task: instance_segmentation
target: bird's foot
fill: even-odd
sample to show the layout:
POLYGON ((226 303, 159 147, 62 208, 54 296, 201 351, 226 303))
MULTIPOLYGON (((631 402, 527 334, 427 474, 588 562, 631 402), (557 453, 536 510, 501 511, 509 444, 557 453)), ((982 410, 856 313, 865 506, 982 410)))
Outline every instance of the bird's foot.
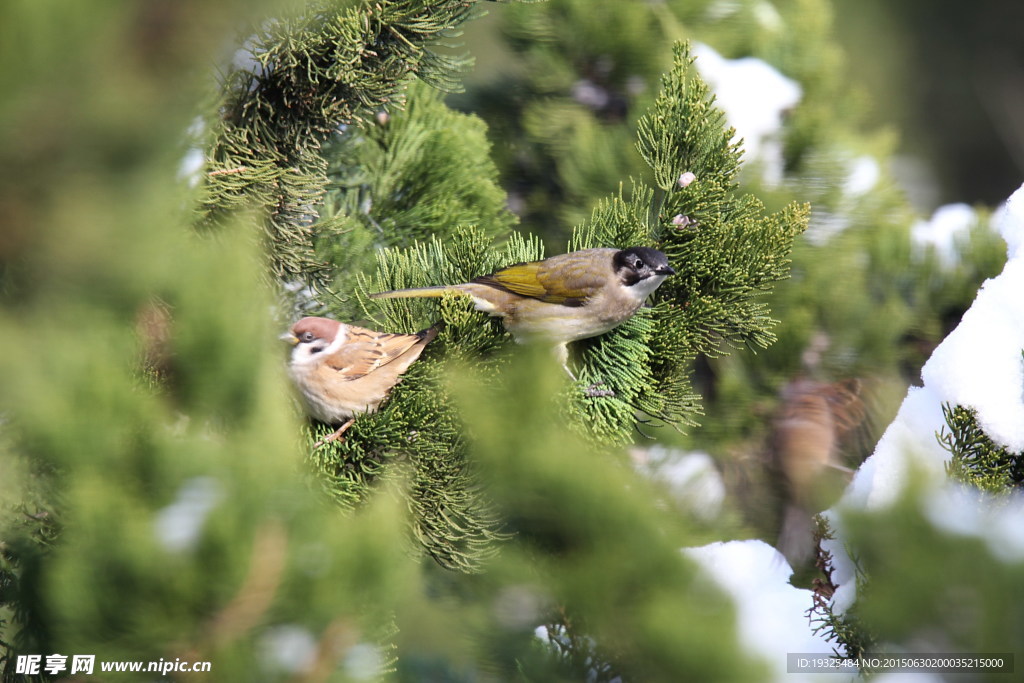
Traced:
POLYGON ((355 418, 351 418, 339 427, 336 431, 324 438, 314 444, 314 449, 318 448, 329 442, 341 439, 345 431, 346 431, 351 427, 355 420, 355 418))
POLYGON ((602 381, 598 381, 590 385, 584 392, 587 397, 613 397, 616 395, 614 391, 610 389, 601 389, 606 384, 602 381))

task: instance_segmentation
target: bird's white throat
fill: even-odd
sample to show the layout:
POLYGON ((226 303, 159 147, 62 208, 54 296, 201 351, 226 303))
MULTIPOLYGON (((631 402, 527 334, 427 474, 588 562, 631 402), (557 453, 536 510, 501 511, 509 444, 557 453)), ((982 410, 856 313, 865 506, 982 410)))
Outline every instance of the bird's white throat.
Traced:
POLYGON ((646 300, 665 280, 669 276, 665 275, 654 275, 638 282, 630 287, 625 288, 633 295, 642 301, 646 300))

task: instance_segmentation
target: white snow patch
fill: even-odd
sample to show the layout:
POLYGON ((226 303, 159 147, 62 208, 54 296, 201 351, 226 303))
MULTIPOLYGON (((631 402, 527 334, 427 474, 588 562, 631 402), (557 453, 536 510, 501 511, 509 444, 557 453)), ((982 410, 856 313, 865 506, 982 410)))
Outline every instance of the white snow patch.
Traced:
MULTIPOLYGON (((742 646, 766 660, 775 674, 770 680, 791 683, 823 679, 824 675, 815 674, 787 673, 787 653, 816 653, 829 656, 836 645, 813 633, 806 612, 813 604, 811 591, 794 587, 788 582, 793 571, 779 552, 762 541, 750 540, 714 543, 703 547, 683 549, 685 554, 697 562, 707 576, 727 592, 733 600, 737 611, 739 638, 742 646)), ((840 676, 836 681, 846 680, 840 676)))
POLYGON ((1024 186, 1015 192, 997 211, 994 218, 994 224, 1008 245, 1008 259, 1020 259, 1024 254, 1021 253, 1024 248, 1024 186))
POLYGON ((962 202, 938 207, 929 220, 919 220, 911 227, 911 238, 916 247, 922 249, 932 246, 943 265, 954 266, 958 261, 958 240, 965 239, 971 227, 978 222, 978 216, 972 207, 962 202))
POLYGON ((269 628, 260 639, 260 655, 264 666, 273 670, 291 673, 305 673, 311 671, 316 661, 318 649, 318 641, 311 631, 304 627, 293 624, 285 624, 269 628))
POLYGON ((845 195, 858 197, 865 195, 876 186, 881 176, 881 170, 877 160, 868 155, 862 155, 852 160, 849 165, 847 176, 844 185, 845 195))
MULTIPOLYGON (((965 489, 945 476, 945 465, 950 455, 935 438, 946 427, 942 412, 943 403, 975 409, 979 424, 989 437, 1012 452, 1024 451, 1024 282, 1024 186, 1013 194, 994 221, 1007 243, 1009 259, 1001 274, 983 283, 975 299, 957 327, 937 347, 922 370, 923 387, 911 387, 899 411, 872 454, 858 470, 839 504, 825 514, 837 538, 822 544, 833 556, 833 582, 839 586, 833 600, 833 610, 840 614, 851 606, 856 592, 854 567, 844 548, 842 514, 845 509, 873 510, 891 506, 912 482, 923 490, 922 511, 935 527, 948 533, 984 539, 995 558, 1010 562, 1024 562, 1024 497, 993 499, 965 489)), ((929 230, 917 231, 937 245, 951 245, 953 236, 976 219, 973 211, 961 204, 938 210, 929 230)))
POLYGON ((921 372, 926 386, 933 390, 940 401, 972 408, 977 411, 979 424, 990 438, 1014 452, 1024 451, 1024 312, 1024 258, 1015 258, 1006 264, 1002 273, 983 284, 974 302, 959 324, 935 350, 921 372))
POLYGON ((722 109, 728 122, 737 131, 733 139, 742 139, 747 160, 757 159, 763 163, 764 181, 769 184, 778 184, 783 177, 782 133, 784 115, 799 102, 802 96, 802 89, 797 82, 784 76, 772 66, 762 60, 751 57, 730 60, 724 58, 708 45, 697 43, 693 49, 696 67, 715 95, 717 106, 722 109))
POLYGON ((666 486, 673 498, 697 516, 706 519, 713 519, 720 513, 726 494, 725 485, 712 459, 707 453, 699 452, 685 453, 660 446, 655 446, 643 451, 634 452, 633 458, 639 471, 654 480, 662 483, 666 486))
POLYGON ((204 151, 200 148, 196 147, 191 147, 186 152, 179 163, 177 175, 179 180, 183 180, 192 188, 197 186, 202 176, 201 172, 206 163, 206 159, 204 151))

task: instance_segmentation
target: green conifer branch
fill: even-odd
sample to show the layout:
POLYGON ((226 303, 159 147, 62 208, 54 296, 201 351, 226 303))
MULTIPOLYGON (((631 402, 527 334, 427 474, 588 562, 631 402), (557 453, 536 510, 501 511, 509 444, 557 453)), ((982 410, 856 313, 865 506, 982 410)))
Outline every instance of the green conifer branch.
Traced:
POLYGON ((731 141, 736 131, 726 126, 724 114, 716 108, 708 87, 693 69, 694 58, 689 55, 689 47, 683 43, 674 47, 675 66, 662 80, 660 91, 652 111, 639 120, 637 149, 654 172, 654 182, 657 187, 667 192, 677 186, 677 180, 683 172, 690 172, 703 181, 713 181, 722 185, 730 184, 738 170, 741 153, 740 143, 731 141))
MULTIPOLYGON (((870 631, 867 625, 858 614, 857 604, 840 614, 833 610, 833 597, 838 587, 834 581, 833 574, 835 570, 832 554, 821 547, 821 541, 834 539, 834 533, 826 519, 818 514, 815 518, 816 551, 817 555, 815 565, 821 575, 813 580, 813 605, 806 611, 814 634, 820 634, 826 639, 843 648, 847 659, 857 659, 874 650, 878 640, 870 631)), ((868 578, 859 563, 854 560, 857 591, 861 596, 870 589, 868 578)))
MULTIPOLYGON (((692 61, 685 46, 676 47, 674 68, 663 78, 662 91, 650 113, 638 124, 641 151, 659 180, 655 189, 633 180, 628 194, 624 191, 597 204, 589 221, 575 229, 569 250, 600 246, 653 245, 665 251, 679 272, 654 294, 654 306, 602 337, 576 343, 574 357, 581 384, 567 394, 570 422, 597 441, 623 444, 632 439, 637 422, 646 415, 677 427, 693 423, 700 411, 689 382, 692 361, 698 353, 722 353, 721 342, 764 347, 772 343, 772 320, 759 296, 787 275, 792 239, 805 228, 807 208, 791 206, 776 214, 765 215, 763 205, 751 196, 735 196, 734 178, 741 154, 704 84, 692 70, 692 61), (600 396, 582 395, 579 387, 603 382, 614 395, 600 396), (692 168, 702 173, 684 188, 678 177, 692 168), (685 210, 691 225, 679 227, 672 219, 685 210), (660 193, 661 208, 652 216, 656 193, 660 193)), ((524 237, 511 238, 501 256, 478 231, 463 231, 444 244, 435 239, 425 245, 382 251, 375 280, 362 280, 361 300, 374 291, 462 282, 508 264, 542 257, 524 237)), ((406 329, 427 323, 438 305, 429 301, 390 300, 364 305, 365 315, 379 324, 406 329)), ((487 324, 477 314, 465 319, 474 329, 460 329, 460 322, 446 319, 448 335, 456 335, 480 348, 496 349, 496 341, 483 342, 483 337, 507 337, 496 323, 487 324)), ((450 302, 446 311, 468 311, 467 302, 450 302)))
POLYGON ((941 446, 952 455, 946 469, 950 477, 989 493, 1005 494, 1012 490, 1017 490, 1024 486, 1024 453, 1015 453, 995 443, 983 430, 979 424, 975 410, 961 406, 953 406, 945 402, 942 407, 944 419, 949 432, 944 426, 936 436, 941 446))
POLYGON ((201 226, 215 225, 239 208, 254 208, 263 215, 265 236, 269 244, 272 274, 281 281, 304 280, 323 284, 329 267, 314 251, 315 236, 344 230, 344 224, 322 221, 313 227, 329 181, 322 147, 338 129, 368 122, 376 111, 403 103, 402 91, 410 77, 416 76, 438 87, 457 89, 459 75, 469 62, 464 58, 443 55, 430 50, 476 13, 477 0, 382 0, 377 3, 323 1, 310 6, 302 13, 267 22, 254 29, 241 54, 250 64, 232 69, 227 74, 200 192, 198 221, 201 226))
MULTIPOLYGON (((677 271, 654 295, 653 318, 657 323, 641 346, 626 333, 641 321, 641 316, 599 340, 581 343, 584 353, 598 347, 603 353, 584 362, 590 376, 601 377, 635 413, 646 414, 677 427, 693 424, 701 411, 688 379, 695 355, 722 353, 721 342, 764 348, 774 342, 767 306, 759 299, 774 283, 787 277, 793 239, 806 227, 808 208, 792 205, 777 214, 765 215, 763 205, 751 196, 736 196, 735 176, 742 153, 702 80, 694 72, 686 45, 676 45, 674 66, 662 80, 662 87, 653 107, 638 123, 638 148, 654 173, 656 188, 647 188, 635 181, 628 197, 623 194, 598 204, 589 222, 576 230, 570 248, 652 244, 666 253, 677 271), (693 173, 692 182, 683 182, 683 173, 693 173)), ((635 417, 612 428, 607 418, 611 406, 588 400, 578 404, 587 416, 582 422, 602 438, 624 441, 630 439, 635 417)))
MULTIPOLYGON (((488 240, 505 236, 516 218, 505 208, 505 194, 496 181, 497 171, 489 155, 490 147, 484 125, 478 118, 453 111, 445 105, 440 92, 423 84, 411 83, 405 107, 377 117, 374 122, 360 127, 352 126, 324 151, 329 161, 331 182, 320 220, 344 225, 343 234, 317 226, 316 253, 330 265, 331 289, 343 295, 355 291, 359 274, 372 272, 376 266, 375 249, 406 246, 433 236, 447 237, 456 226, 473 226, 488 240)), ((333 303, 329 313, 343 319, 357 319, 366 315, 354 299, 345 300, 333 303)))
MULTIPOLYGON (((392 463, 399 463, 410 479, 409 498, 412 531, 423 551, 448 568, 475 572, 505 536, 500 521, 479 493, 477 480, 467 461, 464 427, 445 391, 443 378, 458 373, 460 364, 470 362, 497 367, 501 362, 506 335, 498 322, 473 309, 466 300, 452 296, 438 303, 424 300, 369 301, 366 292, 466 281, 503 263, 541 258, 543 250, 538 240, 512 235, 501 251, 493 249, 493 239, 481 230, 465 227, 443 241, 437 236, 406 249, 395 247, 376 251, 377 272, 373 280, 361 274, 356 278, 359 304, 371 325, 384 330, 418 330, 443 320, 441 331, 377 413, 361 417, 340 443, 334 441, 310 452, 309 460, 323 477, 321 484, 330 496, 346 507, 359 504, 392 463)), ((311 434, 311 443, 330 432, 324 428, 311 434)))
MULTIPOLYGON (((490 179, 466 189, 471 176, 495 177, 479 122, 447 111, 436 95, 419 86, 409 91, 408 109, 381 118, 353 120, 329 151, 334 187, 320 223, 290 217, 288 226, 306 231, 300 241, 281 233, 285 255, 302 252, 313 233, 326 270, 322 275, 356 296, 328 311, 343 319, 363 319, 376 329, 413 332, 441 322, 442 331, 378 413, 360 418, 341 443, 332 442, 310 452, 310 459, 329 495, 348 508, 364 499, 371 486, 399 462, 409 464, 414 533, 427 552, 444 565, 469 571, 478 566, 488 545, 501 536, 497 521, 474 495, 476 484, 466 461, 460 426, 435 381, 464 363, 498 371, 513 348, 500 322, 476 311, 466 299, 450 295, 438 300, 368 300, 371 292, 463 282, 513 263, 543 258, 540 240, 508 231, 512 221, 497 201, 498 191, 490 179), (462 152, 467 130, 477 137, 469 155, 462 152), (370 276, 366 254, 376 253, 376 272, 370 276)), ((663 249, 679 272, 657 291, 653 305, 606 335, 574 344, 572 361, 580 382, 565 387, 563 403, 568 424, 596 443, 623 444, 633 440, 637 425, 650 421, 679 428, 694 424, 701 408, 689 381, 693 359, 700 353, 722 353, 722 342, 767 346, 773 339, 766 306, 757 298, 787 273, 792 238, 805 226, 806 211, 794 206, 767 217, 757 199, 735 195, 740 152, 683 45, 676 48, 675 62, 650 113, 638 123, 639 149, 657 178, 653 188, 638 180, 596 205, 589 221, 576 228, 567 248, 648 245, 663 249), (686 210, 691 224, 680 226, 672 218, 686 210), (689 171, 697 180, 684 187, 678 177, 689 171), (607 392, 583 392, 590 384, 607 388, 607 392)))

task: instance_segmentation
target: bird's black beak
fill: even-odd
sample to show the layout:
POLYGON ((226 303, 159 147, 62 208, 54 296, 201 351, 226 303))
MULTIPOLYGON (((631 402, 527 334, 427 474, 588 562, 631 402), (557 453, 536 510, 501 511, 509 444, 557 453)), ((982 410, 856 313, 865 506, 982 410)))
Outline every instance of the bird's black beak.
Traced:
POLYGON ((676 274, 676 271, 672 267, 668 265, 664 265, 657 268, 654 272, 659 275, 663 275, 667 276, 676 274))

